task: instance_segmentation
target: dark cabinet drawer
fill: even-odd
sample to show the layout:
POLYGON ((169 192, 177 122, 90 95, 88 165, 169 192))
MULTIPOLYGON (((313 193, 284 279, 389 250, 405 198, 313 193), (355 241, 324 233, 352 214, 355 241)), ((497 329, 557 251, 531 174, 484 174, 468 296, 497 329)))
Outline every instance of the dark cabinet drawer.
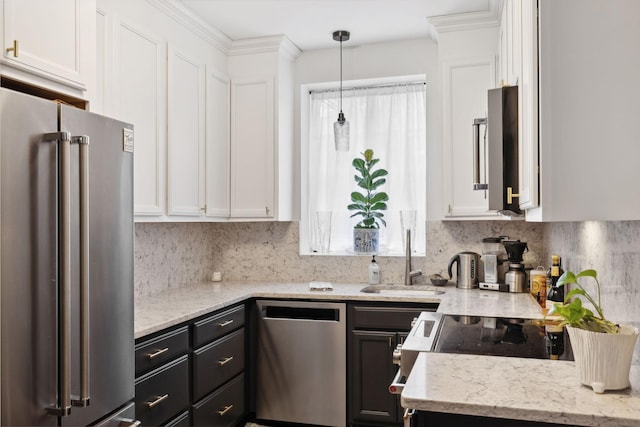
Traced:
POLYGON ((193 336, 194 342, 193 344, 196 348, 200 346, 216 339, 244 325, 245 321, 245 310, 243 305, 222 312, 194 323, 193 336))
POLYGON ((226 427, 235 426, 240 419, 245 416, 244 381, 244 374, 240 374, 231 381, 204 399, 193 406, 193 426, 226 427))
POLYGON ((154 338, 139 342, 135 347, 135 366, 136 376, 142 373, 158 367, 168 361, 188 352, 189 344, 188 328, 185 326, 154 338))
POLYGON ((189 411, 185 411, 165 424, 165 427, 188 427, 191 425, 190 420, 190 415, 189 411))
POLYGON ((413 319, 419 316, 422 311, 433 311, 426 307, 425 308, 388 306, 365 306, 353 305, 352 310, 353 328, 362 329, 373 329, 401 331, 409 331, 411 327, 411 323, 413 319))
POLYGON ((136 380, 135 391, 136 417, 144 425, 156 426, 160 425, 189 407, 189 374, 188 355, 185 355, 170 363, 146 374, 136 380))
POLYGON ((199 349, 194 352, 193 367, 194 401, 198 400, 244 370, 245 346, 244 327, 214 342, 199 349))

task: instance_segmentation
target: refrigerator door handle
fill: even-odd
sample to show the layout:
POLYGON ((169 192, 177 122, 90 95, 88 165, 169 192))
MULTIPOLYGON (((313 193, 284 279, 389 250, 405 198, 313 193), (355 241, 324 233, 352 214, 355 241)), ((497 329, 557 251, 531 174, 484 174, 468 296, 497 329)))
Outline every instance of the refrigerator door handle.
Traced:
POLYGON ((55 416, 68 416, 71 412, 70 373, 70 355, 71 333, 70 323, 71 313, 71 297, 70 274, 71 270, 70 253, 70 224, 71 220, 70 211, 70 144, 71 136, 69 132, 46 133, 42 139, 46 142, 58 142, 58 237, 59 252, 58 265, 58 362, 59 379, 58 384, 58 407, 46 407, 47 414, 55 416))
POLYGON ((80 323, 80 338, 79 342, 80 354, 80 396, 72 399, 72 406, 87 407, 90 403, 90 388, 89 379, 90 353, 89 306, 89 191, 89 136, 74 136, 70 139, 72 144, 78 144, 79 149, 79 241, 80 257, 79 261, 80 279, 79 287, 80 291, 80 305, 79 309, 80 323))

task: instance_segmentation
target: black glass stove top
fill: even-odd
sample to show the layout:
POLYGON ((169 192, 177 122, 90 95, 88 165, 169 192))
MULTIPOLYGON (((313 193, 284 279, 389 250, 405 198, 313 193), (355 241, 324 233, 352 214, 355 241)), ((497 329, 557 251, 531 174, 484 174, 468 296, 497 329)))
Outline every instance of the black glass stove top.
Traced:
POLYGON ((538 320, 524 319, 445 315, 442 319, 440 331, 433 351, 441 353, 457 353, 545 359, 552 359, 552 353, 561 353, 558 358, 562 360, 574 360, 566 330, 556 335, 548 335, 545 331, 545 326, 538 320))

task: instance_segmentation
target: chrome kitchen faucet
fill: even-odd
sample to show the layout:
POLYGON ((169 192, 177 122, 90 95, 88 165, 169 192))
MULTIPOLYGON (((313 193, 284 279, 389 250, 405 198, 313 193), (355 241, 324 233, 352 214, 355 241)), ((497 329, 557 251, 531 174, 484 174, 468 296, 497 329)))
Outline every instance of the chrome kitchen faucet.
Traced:
POLYGON ((406 259, 405 276, 404 285, 413 285, 412 280, 415 277, 422 275, 422 271, 419 269, 415 270, 411 270, 411 231, 409 228, 406 232, 406 259))

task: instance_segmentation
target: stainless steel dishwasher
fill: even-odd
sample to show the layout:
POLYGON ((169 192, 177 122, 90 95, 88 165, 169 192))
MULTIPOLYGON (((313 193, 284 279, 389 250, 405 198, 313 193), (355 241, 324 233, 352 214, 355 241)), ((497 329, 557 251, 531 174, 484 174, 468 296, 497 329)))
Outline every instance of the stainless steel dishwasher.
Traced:
POLYGON ((258 328, 256 417, 260 420, 267 420, 341 427, 346 425, 346 305, 342 303, 258 300, 257 304, 258 316, 258 328))

